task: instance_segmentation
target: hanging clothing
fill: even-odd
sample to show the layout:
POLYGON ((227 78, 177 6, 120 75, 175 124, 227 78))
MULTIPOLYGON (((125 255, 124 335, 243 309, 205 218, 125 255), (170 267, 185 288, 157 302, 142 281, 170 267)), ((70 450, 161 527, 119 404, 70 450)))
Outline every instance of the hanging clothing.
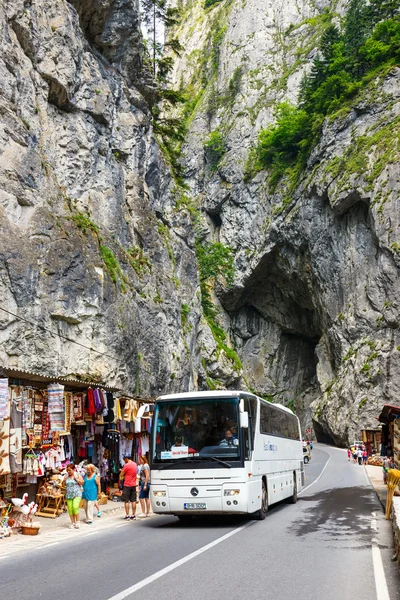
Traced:
POLYGON ((9 397, 8 383, 8 379, 0 379, 0 416, 3 420, 2 425, 2 429, 0 435, 0 475, 10 474, 10 461, 9 456, 10 440, 9 442, 10 434, 10 419, 11 405, 9 397))
POLYGON ((10 454, 10 467, 11 473, 21 473, 23 465, 22 460, 22 399, 20 391, 20 388, 13 387, 9 389, 11 393, 10 430, 9 450, 10 454))

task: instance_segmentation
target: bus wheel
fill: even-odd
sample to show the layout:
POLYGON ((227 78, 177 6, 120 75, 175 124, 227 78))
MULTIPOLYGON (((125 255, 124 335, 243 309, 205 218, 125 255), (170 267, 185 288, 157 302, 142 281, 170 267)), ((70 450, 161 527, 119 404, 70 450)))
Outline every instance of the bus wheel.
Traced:
POLYGON ((294 471, 293 475, 294 481, 293 488, 293 492, 292 496, 288 498, 288 502, 292 504, 295 504, 297 501, 297 483, 296 474, 294 471))
POLYGON ((263 479, 262 484, 261 505, 260 509, 254 513, 254 517, 259 520, 264 520, 268 511, 268 497, 266 485, 265 481, 263 479))

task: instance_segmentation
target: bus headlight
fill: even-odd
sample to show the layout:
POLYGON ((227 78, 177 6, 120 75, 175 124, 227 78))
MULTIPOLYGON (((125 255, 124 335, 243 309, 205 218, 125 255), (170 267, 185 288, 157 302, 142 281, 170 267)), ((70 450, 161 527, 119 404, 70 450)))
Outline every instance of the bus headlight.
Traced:
POLYGON ((240 490, 236 489, 225 489, 224 492, 224 496, 235 496, 239 494, 240 492, 240 490))
POLYGON ((166 491, 153 491, 153 495, 156 497, 165 497, 167 495, 166 491))

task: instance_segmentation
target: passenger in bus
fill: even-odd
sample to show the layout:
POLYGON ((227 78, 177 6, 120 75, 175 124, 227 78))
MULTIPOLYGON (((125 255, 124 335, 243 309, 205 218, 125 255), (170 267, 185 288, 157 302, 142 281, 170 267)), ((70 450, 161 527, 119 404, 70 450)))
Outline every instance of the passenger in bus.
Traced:
POLYGON ((187 449, 188 453, 191 454, 195 453, 197 451, 196 450, 190 447, 189 447, 183 443, 182 437, 176 437, 175 440, 175 442, 173 446, 171 446, 171 451, 179 449, 187 449))
POLYGON ((181 436, 175 438, 175 442, 173 446, 172 445, 171 450, 174 449, 182 447, 186 447, 184 443, 183 445, 183 440, 181 436))

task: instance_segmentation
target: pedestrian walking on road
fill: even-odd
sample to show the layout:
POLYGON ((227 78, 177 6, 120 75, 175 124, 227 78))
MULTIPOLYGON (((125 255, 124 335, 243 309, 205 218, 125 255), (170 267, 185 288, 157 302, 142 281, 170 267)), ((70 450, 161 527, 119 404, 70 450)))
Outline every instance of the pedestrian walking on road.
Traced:
POLYGON ((366 465, 367 463, 368 456, 366 448, 364 448, 363 453, 363 464, 366 465))
POLYGON ((140 484, 139 499, 141 507, 141 514, 139 514, 139 518, 148 517, 150 512, 150 468, 146 457, 143 455, 139 457, 140 469, 140 484))
POLYGON ((68 513, 70 517, 71 523, 69 527, 78 529, 80 527, 79 520, 79 516, 80 504, 82 496, 82 489, 83 479, 76 469, 75 465, 72 463, 67 466, 67 473, 65 477, 66 491, 66 498, 68 513))
POLYGON ((86 524, 93 524, 93 515, 94 507, 95 503, 100 495, 101 490, 100 485, 100 478, 95 472, 95 468, 93 464, 88 464, 86 468, 86 473, 83 484, 83 492, 82 496, 84 503, 84 507, 86 518, 86 524))
POLYGON ((351 451, 349 447, 347 450, 347 454, 348 460, 349 462, 351 458, 351 451))
POLYGON ((357 451, 358 464, 361 465, 362 465, 363 453, 363 452, 360 447, 359 447, 357 451))
POLYGON ((125 455, 124 458, 125 465, 121 471, 120 478, 123 482, 123 489, 121 498, 125 505, 125 511, 126 513, 125 520, 137 520, 135 515, 137 498, 136 494, 137 476, 137 465, 131 458, 129 455, 125 455), (130 505, 132 514, 130 516, 130 505))

